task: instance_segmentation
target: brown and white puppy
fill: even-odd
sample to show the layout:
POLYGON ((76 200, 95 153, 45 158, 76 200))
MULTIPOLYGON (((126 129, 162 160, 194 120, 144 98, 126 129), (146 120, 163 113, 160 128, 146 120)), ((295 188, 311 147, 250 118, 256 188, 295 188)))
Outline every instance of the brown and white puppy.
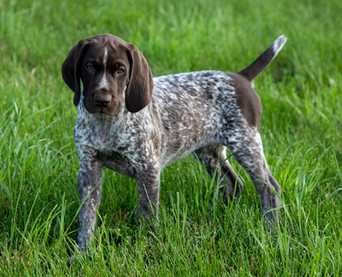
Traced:
POLYGON ((105 34, 81 40, 70 52, 63 64, 62 71, 64 80, 74 93, 74 103, 78 108, 74 137, 80 164, 78 180, 79 195, 82 205, 79 215, 80 229, 77 242, 83 252, 91 241, 94 231, 96 219, 96 210, 100 203, 102 183, 102 168, 106 167, 133 178, 137 179, 139 204, 137 216, 150 220, 153 215, 158 216, 160 177, 161 169, 167 164, 192 152, 204 163, 209 174, 216 178, 224 201, 238 194, 244 186, 230 165, 226 155, 226 146, 236 159, 248 172, 261 199, 262 210, 266 227, 270 230, 277 221, 278 210, 280 206, 279 197, 281 189, 268 168, 264 154, 259 129, 261 106, 260 99, 252 87, 251 82, 281 50, 286 41, 285 37, 281 36, 249 66, 238 73, 215 71, 204 71, 183 73, 152 78, 152 74, 147 62, 139 50, 134 46, 113 35, 105 34), (81 80, 84 85, 81 93, 81 80))

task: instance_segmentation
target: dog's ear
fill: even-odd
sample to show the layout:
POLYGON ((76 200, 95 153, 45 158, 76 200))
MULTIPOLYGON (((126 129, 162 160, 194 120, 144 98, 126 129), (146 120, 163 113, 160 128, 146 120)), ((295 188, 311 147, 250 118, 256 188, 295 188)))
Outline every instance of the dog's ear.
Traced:
POLYGON ((62 65, 62 75, 65 82, 70 88, 74 93, 74 98, 73 102, 76 107, 79 104, 81 92, 80 83, 80 62, 87 47, 89 40, 80 40, 77 45, 72 48, 69 53, 62 65))
POLYGON ((153 84, 153 79, 151 70, 146 60, 142 54, 137 48, 134 44, 128 44, 127 49, 128 58, 130 63, 130 76, 128 85, 127 85, 125 98, 126 106, 129 111, 133 113, 138 112, 150 103, 152 98, 153 84))

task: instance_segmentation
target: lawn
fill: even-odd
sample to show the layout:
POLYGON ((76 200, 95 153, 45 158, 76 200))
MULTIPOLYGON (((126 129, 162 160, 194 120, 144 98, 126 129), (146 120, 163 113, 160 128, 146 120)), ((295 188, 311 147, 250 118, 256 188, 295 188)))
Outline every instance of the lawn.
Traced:
POLYGON ((281 276, 342 276, 342 73, 342 26, 341 22, 342 4, 340 0, 323 1, 317 0, 289 1, 261 0, 169 0, 83 1, 1 0, 0 6, 0 276, 281 276), (246 185, 239 198, 208 210, 210 200, 216 195, 215 182, 206 174, 204 166, 190 156, 165 168, 161 176, 160 221, 154 233, 133 221, 137 202, 136 181, 106 169, 94 243, 88 256, 81 257, 68 267, 68 256, 74 252, 78 227, 76 218, 79 207, 77 184, 78 161, 72 135, 77 112, 72 100, 73 94, 63 82, 60 69, 68 52, 80 39, 103 33, 112 33, 137 46, 145 56, 155 76, 172 73, 209 69, 239 71, 249 64, 281 34, 288 36, 288 42, 273 62, 254 82, 263 104, 261 131, 265 152, 271 171, 282 187, 280 224, 276 235, 272 237, 263 229, 260 202, 252 182, 244 170, 230 157, 231 163, 246 185))

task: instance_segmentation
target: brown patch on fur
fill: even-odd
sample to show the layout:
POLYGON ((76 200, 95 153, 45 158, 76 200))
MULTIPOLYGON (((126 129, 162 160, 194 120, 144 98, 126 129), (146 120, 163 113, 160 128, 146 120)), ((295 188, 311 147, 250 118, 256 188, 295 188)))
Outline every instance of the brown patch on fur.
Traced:
POLYGON ((230 77, 234 79, 235 84, 237 99, 238 104, 244 117, 247 121, 249 125, 255 127, 259 130, 260 121, 261 113, 262 108, 260 99, 258 95, 252 87, 252 84, 244 77, 239 74, 235 73, 226 73, 230 77))

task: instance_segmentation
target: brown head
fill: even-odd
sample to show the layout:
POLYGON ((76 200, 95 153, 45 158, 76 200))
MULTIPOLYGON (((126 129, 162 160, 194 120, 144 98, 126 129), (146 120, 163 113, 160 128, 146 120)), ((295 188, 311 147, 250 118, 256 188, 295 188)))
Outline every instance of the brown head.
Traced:
POLYGON ((133 44, 129 44, 119 38, 109 34, 106 34, 80 40, 70 51, 62 66, 62 75, 65 82, 74 92, 74 103, 76 107, 79 103, 81 94, 80 81, 81 79, 83 84, 83 103, 88 112, 93 113, 104 113, 111 116, 115 115, 122 109, 124 98, 127 109, 132 113, 137 112, 150 103, 152 96, 153 84, 152 73, 147 62, 142 54, 133 44))

